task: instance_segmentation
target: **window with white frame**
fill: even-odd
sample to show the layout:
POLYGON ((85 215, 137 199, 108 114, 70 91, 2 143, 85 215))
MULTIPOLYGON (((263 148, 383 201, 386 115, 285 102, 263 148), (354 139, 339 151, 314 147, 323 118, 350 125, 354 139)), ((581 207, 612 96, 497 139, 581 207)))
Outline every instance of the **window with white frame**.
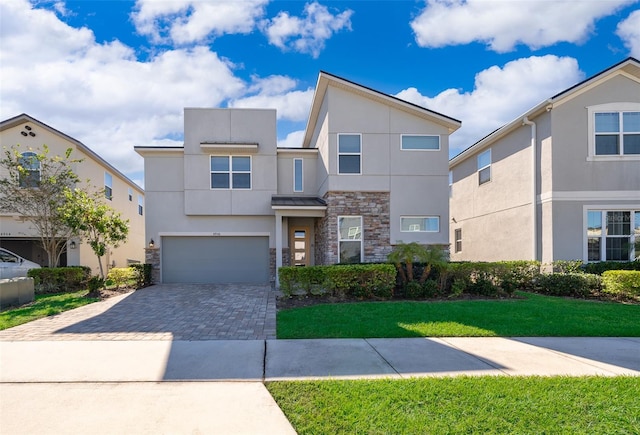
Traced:
POLYGON ((128 188, 128 198, 130 202, 132 201, 133 197, 133 190, 132 188, 128 188))
POLYGON ((462 250, 462 228, 458 228, 454 230, 454 238, 455 244, 454 249, 456 253, 461 252, 462 250))
POLYGON ((32 152, 25 152, 21 154, 18 162, 21 168, 19 176, 19 186, 25 188, 38 186, 40 182, 41 170, 41 165, 36 153, 32 152))
POLYGON ((112 175, 107 172, 105 172, 104 177, 104 188, 105 198, 112 200, 113 196, 113 184, 112 175))
POLYGON ((449 192, 449 196, 451 199, 453 195, 452 194, 453 176, 453 172, 449 170, 448 177, 449 192))
POLYGON ((401 217, 401 232, 439 232, 439 224, 440 224, 438 216, 417 216, 415 217, 401 217))
POLYGON ((143 214, 144 204, 144 200, 142 195, 138 195, 138 214, 142 216, 143 214))
POLYGON ((339 259, 339 263, 360 263, 363 259, 363 254, 362 243, 363 239, 362 230, 362 216, 338 216, 339 259))
POLYGON ((251 156, 210 156, 211 186, 212 189, 251 189, 251 156))
POLYGON ((640 111, 636 112, 619 111, 617 112, 594 112, 594 130, 595 155, 640 155, 640 111))
POLYGON ((477 165, 479 185, 481 185, 491 180, 491 148, 485 151, 478 155, 477 160, 477 165))
POLYGON ((361 157, 362 151, 360 134, 338 134, 338 174, 361 174, 361 157))
POLYGON ((440 137, 437 135, 410 135, 403 134, 401 137, 401 150, 416 151, 440 151, 440 137))
POLYGON ((303 192, 303 158, 295 158, 293 168, 294 171, 293 176, 293 184, 294 182, 293 188, 294 192, 303 192))
POLYGON ((640 257, 640 210, 587 210, 586 236, 587 248, 587 261, 629 261, 640 257))

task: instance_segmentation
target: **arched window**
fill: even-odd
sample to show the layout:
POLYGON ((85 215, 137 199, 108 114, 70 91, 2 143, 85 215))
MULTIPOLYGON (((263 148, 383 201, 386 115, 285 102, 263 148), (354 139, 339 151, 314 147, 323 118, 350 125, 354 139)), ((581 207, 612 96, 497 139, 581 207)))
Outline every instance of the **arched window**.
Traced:
POLYGON ((40 170, 41 166, 36 154, 32 152, 26 152, 21 155, 19 162, 22 169, 20 172, 20 180, 19 178, 20 187, 38 187, 40 180, 40 170))

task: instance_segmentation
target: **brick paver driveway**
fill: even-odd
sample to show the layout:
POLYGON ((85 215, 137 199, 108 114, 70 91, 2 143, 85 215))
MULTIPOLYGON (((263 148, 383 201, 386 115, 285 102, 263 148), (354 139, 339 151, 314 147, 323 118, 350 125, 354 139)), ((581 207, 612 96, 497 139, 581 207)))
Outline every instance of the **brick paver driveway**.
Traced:
POLYGON ((270 339, 275 338, 276 319, 275 293, 270 286, 242 285, 167 284, 153 286, 130 293, 15 327, 0 332, 0 341, 23 340, 219 340, 270 339))

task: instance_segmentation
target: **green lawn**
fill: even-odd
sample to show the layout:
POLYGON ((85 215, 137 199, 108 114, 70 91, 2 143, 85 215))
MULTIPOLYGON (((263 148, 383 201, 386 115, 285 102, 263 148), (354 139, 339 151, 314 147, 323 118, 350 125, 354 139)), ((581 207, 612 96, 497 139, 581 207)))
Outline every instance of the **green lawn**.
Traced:
POLYGON ((98 301, 98 299, 92 298, 86 298, 87 290, 77 292, 56 294, 35 295, 35 302, 30 305, 7 310, 0 313, 0 330, 2 330, 38 319, 56 314, 98 301))
POLYGON ((640 434, 640 402, 636 393, 640 390, 640 378, 626 377, 605 378, 601 377, 454 377, 395 380, 313 381, 272 382, 267 384, 268 389, 299 434, 549 434, 640 434))
POLYGON ((379 338, 440 336, 640 336, 640 305, 629 305, 618 303, 551 297, 527 293, 518 293, 518 299, 421 302, 405 301, 326 304, 279 311, 277 315, 277 336, 282 339, 295 338, 379 338))

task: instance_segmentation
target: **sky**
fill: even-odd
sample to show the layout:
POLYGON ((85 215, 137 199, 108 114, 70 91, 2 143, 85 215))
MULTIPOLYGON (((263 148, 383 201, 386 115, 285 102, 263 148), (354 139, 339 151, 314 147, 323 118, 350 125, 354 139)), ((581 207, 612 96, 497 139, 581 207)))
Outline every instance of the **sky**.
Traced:
POLYGON ((0 120, 26 113, 85 144, 138 184, 144 187, 143 160, 134 150, 134 146, 182 146, 184 107, 244 107, 277 109, 278 146, 300 147, 319 71, 324 71, 458 119, 463 126, 450 137, 450 157, 547 98, 631 56, 640 59, 640 0, 410 0, 294 1, 264 0, 53 0, 2 0, 0 7, 0 120))

